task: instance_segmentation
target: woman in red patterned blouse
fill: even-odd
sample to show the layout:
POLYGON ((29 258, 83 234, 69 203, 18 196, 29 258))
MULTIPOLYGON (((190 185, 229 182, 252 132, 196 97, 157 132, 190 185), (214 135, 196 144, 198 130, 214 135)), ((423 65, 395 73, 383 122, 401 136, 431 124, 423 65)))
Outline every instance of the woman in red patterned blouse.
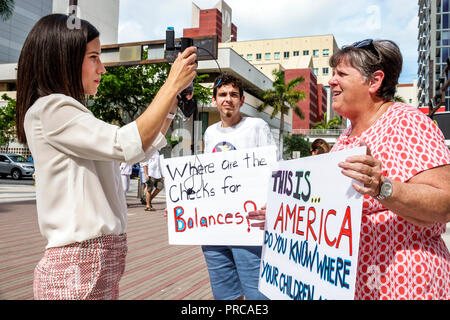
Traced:
POLYGON ((450 217, 450 152, 445 144, 443 134, 431 120, 416 109, 405 104, 392 102, 402 67, 402 57, 398 46, 390 40, 375 41, 368 39, 343 48, 331 57, 330 64, 333 69, 333 77, 329 82, 333 96, 333 107, 335 111, 350 120, 351 124, 340 137, 331 152, 367 145, 368 155, 351 157, 339 164, 343 174, 364 184, 360 186, 355 183, 353 188, 364 195, 357 281, 355 299, 450 299, 450 254, 441 236, 450 217))

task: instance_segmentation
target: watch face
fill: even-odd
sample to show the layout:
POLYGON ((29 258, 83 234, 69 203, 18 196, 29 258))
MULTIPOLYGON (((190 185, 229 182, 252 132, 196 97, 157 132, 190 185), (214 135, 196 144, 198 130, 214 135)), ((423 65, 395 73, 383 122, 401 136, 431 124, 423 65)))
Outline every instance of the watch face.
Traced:
POLYGON ((392 185, 389 180, 386 180, 383 184, 381 188, 381 192, 380 192, 384 197, 388 197, 391 196, 392 192, 392 185))

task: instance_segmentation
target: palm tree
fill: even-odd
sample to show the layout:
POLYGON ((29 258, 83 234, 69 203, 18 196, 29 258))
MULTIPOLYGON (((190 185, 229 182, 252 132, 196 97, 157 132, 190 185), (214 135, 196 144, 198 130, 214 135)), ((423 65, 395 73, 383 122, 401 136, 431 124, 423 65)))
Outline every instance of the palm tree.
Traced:
POLYGON ((406 102, 403 97, 402 97, 399 95, 395 95, 394 100, 394 102, 397 102, 406 103, 406 102))
POLYGON ((0 19, 3 21, 5 21, 9 19, 13 15, 14 9, 14 0, 0 0, 0 19))
POLYGON ((314 129, 338 129, 341 127, 342 123, 342 119, 338 117, 333 118, 328 121, 327 120, 327 113, 326 111, 323 115, 323 120, 319 122, 316 122, 313 126, 314 129))
POLYGON ((281 145, 281 140, 283 136, 284 126, 284 116, 290 107, 301 119, 305 119, 303 113, 297 105, 298 102, 306 98, 306 94, 302 91, 293 89, 298 85, 304 81, 304 77, 298 77, 286 83, 283 71, 273 70, 272 74, 276 77, 273 83, 273 89, 268 89, 261 94, 261 98, 263 103, 256 109, 261 112, 269 106, 274 107, 270 117, 272 119, 280 112, 280 127, 279 142, 281 145))

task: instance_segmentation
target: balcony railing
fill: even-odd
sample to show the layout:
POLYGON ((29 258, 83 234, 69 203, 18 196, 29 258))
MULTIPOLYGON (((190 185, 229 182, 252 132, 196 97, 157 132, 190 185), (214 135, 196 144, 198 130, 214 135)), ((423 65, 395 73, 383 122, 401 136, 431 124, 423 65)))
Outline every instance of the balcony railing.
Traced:
POLYGON ((302 134, 308 136, 338 136, 342 134, 345 129, 293 129, 293 133, 296 134, 302 134))

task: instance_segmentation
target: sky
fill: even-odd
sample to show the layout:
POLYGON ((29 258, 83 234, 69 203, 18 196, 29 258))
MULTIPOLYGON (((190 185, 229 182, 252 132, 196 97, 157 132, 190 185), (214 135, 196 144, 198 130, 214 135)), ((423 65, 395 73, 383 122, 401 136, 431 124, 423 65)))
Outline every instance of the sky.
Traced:
MULTIPOLYGON (((399 83, 412 83, 417 77, 417 64, 418 0, 274 0, 225 0, 232 9, 232 21, 237 27, 237 41, 334 34, 338 47, 368 38, 393 40, 399 45, 404 59, 403 70, 400 76, 399 83)), ((175 37, 181 37, 183 29, 191 27, 192 1, 201 9, 209 9, 214 7, 219 0, 120 0, 119 31, 119 43, 128 42, 165 39, 165 31, 168 26, 175 27, 175 37)))

